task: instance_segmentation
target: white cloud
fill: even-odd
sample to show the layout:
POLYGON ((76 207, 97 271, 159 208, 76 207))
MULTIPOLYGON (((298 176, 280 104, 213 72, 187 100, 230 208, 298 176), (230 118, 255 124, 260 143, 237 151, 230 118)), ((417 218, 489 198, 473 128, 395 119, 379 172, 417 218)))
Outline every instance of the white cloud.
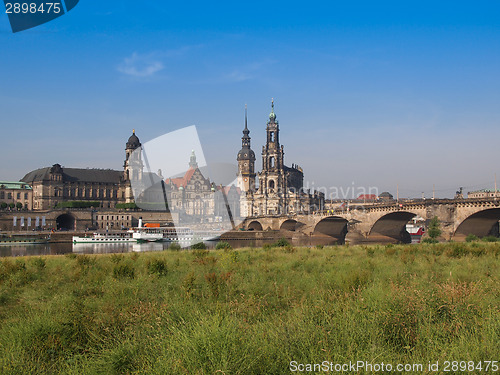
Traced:
POLYGON ((158 72, 164 69, 164 66, 162 62, 153 58, 152 55, 139 55, 138 53, 134 52, 131 56, 124 59, 122 63, 118 67, 118 71, 123 74, 133 77, 138 78, 148 78, 154 76, 158 72))
POLYGON ((223 81, 232 82, 241 82, 256 79, 262 74, 262 70, 268 66, 273 64, 277 61, 271 60, 266 60, 264 61, 251 63, 238 67, 232 69, 229 73, 225 74, 222 78, 223 81))

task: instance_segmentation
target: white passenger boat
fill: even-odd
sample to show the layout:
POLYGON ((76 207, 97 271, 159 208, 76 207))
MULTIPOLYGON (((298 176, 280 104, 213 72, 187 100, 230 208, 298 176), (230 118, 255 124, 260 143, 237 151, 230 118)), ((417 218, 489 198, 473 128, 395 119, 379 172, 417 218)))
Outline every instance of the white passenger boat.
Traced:
POLYGON ((186 227, 175 227, 171 226, 169 227, 140 227, 132 229, 132 237, 138 242, 156 242, 163 241, 185 243, 208 241, 216 240, 220 238, 220 233, 216 231, 194 231, 190 228, 186 227))
POLYGON ((111 233, 100 233, 96 232, 89 236, 73 236, 72 240, 74 244, 81 243, 119 243, 136 242, 137 240, 133 238, 133 233, 129 232, 111 233))

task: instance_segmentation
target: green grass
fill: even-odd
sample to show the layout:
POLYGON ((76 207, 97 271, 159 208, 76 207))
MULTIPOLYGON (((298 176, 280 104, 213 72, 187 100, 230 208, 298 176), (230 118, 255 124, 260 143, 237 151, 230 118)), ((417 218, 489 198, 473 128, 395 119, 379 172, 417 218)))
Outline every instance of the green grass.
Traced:
POLYGON ((326 360, 337 363, 362 360, 377 363, 424 363, 449 360, 467 361, 496 360, 500 357, 500 243, 472 242, 466 243, 308 248, 293 248, 289 245, 264 249, 172 251, 91 256, 77 255, 0 259, 0 374, 290 374, 289 362, 318 363, 326 360))

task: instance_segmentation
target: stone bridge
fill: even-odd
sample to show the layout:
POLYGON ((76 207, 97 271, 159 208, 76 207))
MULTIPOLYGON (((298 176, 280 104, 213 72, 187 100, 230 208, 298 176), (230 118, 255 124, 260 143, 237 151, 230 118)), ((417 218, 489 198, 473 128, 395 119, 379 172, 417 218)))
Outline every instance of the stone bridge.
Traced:
POLYGON ((343 243, 347 240, 352 243, 369 242, 397 242, 408 243, 412 241, 405 225, 414 217, 418 216, 424 218, 427 224, 435 215, 439 219, 442 232, 440 240, 448 240, 463 241, 467 235, 472 234, 482 237, 489 235, 499 236, 500 200, 490 199, 432 200, 398 203, 378 204, 363 206, 352 207, 348 210, 342 209, 323 211, 308 215, 299 214, 291 215, 249 217, 239 226, 244 229, 258 231, 279 230, 292 237, 321 236, 334 239, 339 243, 343 243))

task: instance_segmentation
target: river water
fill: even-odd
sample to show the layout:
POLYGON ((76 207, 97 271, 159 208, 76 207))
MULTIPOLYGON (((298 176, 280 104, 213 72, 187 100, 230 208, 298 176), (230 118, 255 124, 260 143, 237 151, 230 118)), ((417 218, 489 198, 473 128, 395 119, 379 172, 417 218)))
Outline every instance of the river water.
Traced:
MULTIPOLYGON (((79 254, 102 254, 115 253, 159 251, 168 249, 169 242, 155 242, 153 243, 146 243, 94 244, 53 243, 46 244, 4 245, 0 245, 0 257, 5 257, 53 255, 59 255, 73 252, 79 254)), ((252 247, 261 247, 265 244, 270 244, 276 240, 227 240, 233 248, 252 247)), ((335 245, 337 243, 333 238, 331 241, 323 239, 307 238, 300 241, 290 241, 295 246, 335 245)), ((212 249, 217 245, 217 241, 205 241, 207 248, 212 249)))

